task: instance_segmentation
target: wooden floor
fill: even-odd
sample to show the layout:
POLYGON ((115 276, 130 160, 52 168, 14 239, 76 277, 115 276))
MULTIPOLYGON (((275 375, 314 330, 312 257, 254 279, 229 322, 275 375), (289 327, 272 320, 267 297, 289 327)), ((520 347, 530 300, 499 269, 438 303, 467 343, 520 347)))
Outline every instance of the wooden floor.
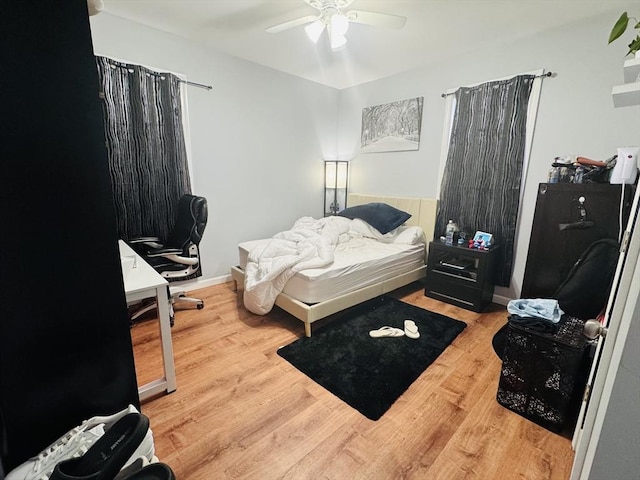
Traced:
MULTIPOLYGON (((180 480, 257 479, 288 479, 373 480, 418 479, 538 480, 569 479, 573 456, 569 439, 548 431, 502 407, 495 401, 501 365, 491 346, 492 335, 506 322, 505 307, 492 306, 490 313, 478 314, 425 297, 419 283, 397 291, 392 295, 407 302, 466 322, 468 327, 377 422, 369 420, 304 375, 276 354, 277 347, 286 345, 304 334, 303 323, 278 309, 263 317, 246 312, 229 282, 191 293, 205 301, 205 309, 177 311, 173 333, 178 389, 172 394, 160 396, 143 404, 141 411, 150 418, 158 458, 171 466, 180 480)), ((139 383, 145 383, 161 375, 157 321, 140 322, 132 330, 139 383)))

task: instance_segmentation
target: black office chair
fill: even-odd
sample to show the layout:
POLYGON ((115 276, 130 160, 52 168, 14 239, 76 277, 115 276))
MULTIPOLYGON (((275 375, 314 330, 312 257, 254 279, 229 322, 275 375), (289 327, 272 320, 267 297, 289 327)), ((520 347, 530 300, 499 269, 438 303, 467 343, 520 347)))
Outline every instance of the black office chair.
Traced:
MULTIPOLYGON (((170 282, 187 279, 197 273, 200 269, 199 244, 205 229, 208 217, 207 200, 203 197, 186 194, 179 199, 176 223, 164 243, 157 237, 144 237, 133 239, 128 242, 151 266, 170 282)), ((173 325, 174 313, 174 305, 178 302, 184 302, 195 306, 199 309, 205 308, 203 300, 187 296, 185 291, 172 292, 169 289, 169 296, 171 308, 171 325, 173 325)), ((143 314, 156 308, 155 301, 134 312, 131 316, 131 322, 135 321, 143 314)))

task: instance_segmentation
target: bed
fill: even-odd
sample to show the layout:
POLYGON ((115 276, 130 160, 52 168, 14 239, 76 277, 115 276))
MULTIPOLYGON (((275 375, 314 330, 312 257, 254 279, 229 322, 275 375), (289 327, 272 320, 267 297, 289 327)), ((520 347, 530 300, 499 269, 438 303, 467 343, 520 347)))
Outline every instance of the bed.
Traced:
MULTIPOLYGON (((281 293, 275 298, 275 304, 304 323, 306 337, 311 337, 311 323, 378 296, 389 292, 423 278, 426 271, 426 246, 430 240, 434 238, 434 228, 437 209, 437 200, 433 199, 349 194, 347 206, 351 207, 373 203, 384 203, 412 215, 403 225, 421 227, 424 232, 425 244, 413 245, 402 248, 395 244, 373 245, 368 239, 354 250, 373 251, 372 255, 354 262, 350 256, 343 256, 339 248, 336 249, 335 260, 332 264, 321 268, 312 268, 298 272, 289 279, 281 293)), ((267 240, 246 241, 239 244, 239 264, 231 268, 231 275, 237 291, 242 291, 245 285, 245 272, 248 254, 251 250, 267 240)))

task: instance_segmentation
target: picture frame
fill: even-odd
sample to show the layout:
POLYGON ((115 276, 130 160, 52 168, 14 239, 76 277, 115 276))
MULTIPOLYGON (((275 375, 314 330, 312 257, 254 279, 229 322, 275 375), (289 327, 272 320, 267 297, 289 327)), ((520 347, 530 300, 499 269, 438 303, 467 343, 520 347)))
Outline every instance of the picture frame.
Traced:
POLYGON ((409 99, 363 108, 362 113, 361 146, 361 153, 370 153, 404 151, 419 150, 420 143, 423 102, 424 97, 416 97, 409 99))
POLYGON ((493 235, 490 233, 480 231, 476 231, 476 232, 473 239, 474 242, 480 242, 482 241, 485 245, 487 244, 491 244, 493 240, 493 235))

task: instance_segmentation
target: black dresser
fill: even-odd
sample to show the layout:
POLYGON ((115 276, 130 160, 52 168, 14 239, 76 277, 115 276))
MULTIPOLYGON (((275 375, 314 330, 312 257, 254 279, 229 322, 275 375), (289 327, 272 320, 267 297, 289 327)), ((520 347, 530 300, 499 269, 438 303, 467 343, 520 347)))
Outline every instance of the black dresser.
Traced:
POLYGON ((588 246, 597 240, 604 238, 618 239, 620 231, 625 228, 634 196, 634 186, 628 185, 594 184, 580 184, 562 183, 548 184, 544 183, 539 186, 521 294, 521 298, 551 298, 572 267, 588 246))

